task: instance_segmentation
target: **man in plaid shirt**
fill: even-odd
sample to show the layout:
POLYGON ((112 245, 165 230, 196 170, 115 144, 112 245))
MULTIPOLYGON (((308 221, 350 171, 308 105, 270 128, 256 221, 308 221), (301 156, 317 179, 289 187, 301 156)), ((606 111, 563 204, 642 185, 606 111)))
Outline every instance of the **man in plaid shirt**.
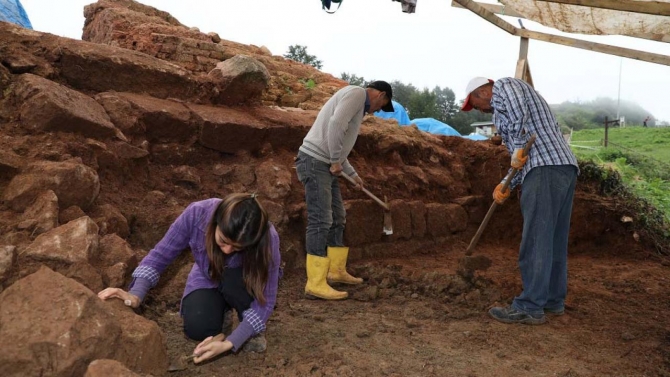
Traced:
POLYGON ((467 86, 462 111, 478 110, 493 114, 492 121, 511 155, 511 166, 520 170, 510 183, 509 190, 502 192, 504 181, 495 188, 493 198, 500 205, 508 198, 512 189, 523 183, 520 202, 524 223, 519 255, 519 264, 524 291, 507 307, 494 307, 488 312, 494 319, 506 323, 541 324, 546 322, 545 313, 556 315, 564 314, 567 285, 567 249, 571 212, 577 176, 579 172, 577 161, 560 131, 559 126, 546 101, 525 81, 513 78, 503 78, 496 81, 476 76, 467 86), (522 155, 523 148, 533 133, 537 138, 527 156, 522 155))

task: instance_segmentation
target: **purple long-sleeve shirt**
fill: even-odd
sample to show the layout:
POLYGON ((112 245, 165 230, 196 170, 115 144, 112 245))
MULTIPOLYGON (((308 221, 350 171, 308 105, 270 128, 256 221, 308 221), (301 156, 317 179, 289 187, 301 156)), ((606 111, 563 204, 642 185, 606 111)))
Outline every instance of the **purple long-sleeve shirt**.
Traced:
MULTIPOLYGON (((207 273, 209 265, 205 243, 205 237, 208 224, 221 199, 208 199, 190 204, 171 226, 163 238, 140 263, 132 274, 134 278, 130 288, 130 293, 135 294, 142 300, 149 289, 155 286, 158 282, 160 275, 175 258, 189 247, 195 260, 194 266, 189 274, 182 299, 190 293, 198 289, 209 289, 218 287, 218 282, 210 279, 207 273)), ((268 272, 268 280, 263 292, 265 297, 265 304, 261 304, 258 300, 254 300, 249 308, 243 314, 243 320, 228 338, 233 344, 233 350, 237 351, 250 337, 265 330, 266 324, 273 311, 275 305, 279 279, 281 274, 280 267, 281 258, 279 248, 279 237, 273 225, 269 229, 271 236, 271 247, 272 260, 268 272)), ((232 268, 241 267, 243 260, 243 254, 235 253, 226 259, 226 266, 232 268)))

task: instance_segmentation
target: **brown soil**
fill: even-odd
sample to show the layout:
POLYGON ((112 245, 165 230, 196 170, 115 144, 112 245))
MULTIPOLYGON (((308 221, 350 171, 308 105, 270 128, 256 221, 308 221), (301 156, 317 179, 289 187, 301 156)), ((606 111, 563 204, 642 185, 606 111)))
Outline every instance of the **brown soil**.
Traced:
MULTIPOLYGON (((507 304, 521 289, 515 247, 483 244, 475 252, 492 259, 492 266, 469 282, 461 278, 455 271, 467 243, 437 244, 419 255, 405 258, 384 258, 354 262, 349 269, 366 280, 361 287, 338 287, 349 292, 351 299, 341 302, 312 301, 302 296, 305 276, 302 270, 287 271, 281 285, 276 310, 267 327, 268 351, 264 354, 242 353, 222 357, 203 365, 190 364, 187 370, 174 373, 175 377, 218 374, 284 376, 491 376, 666 376, 670 371, 670 285, 668 267, 637 255, 616 255, 588 252, 570 255, 569 294, 565 316, 553 317, 544 326, 504 325, 487 317, 486 310, 495 304, 507 304)), ((168 349, 171 359, 190 354, 196 343, 183 338, 177 306, 155 297, 144 312, 147 317, 156 320, 168 335, 168 349)), ((176 297, 183 287, 177 287, 176 297)))

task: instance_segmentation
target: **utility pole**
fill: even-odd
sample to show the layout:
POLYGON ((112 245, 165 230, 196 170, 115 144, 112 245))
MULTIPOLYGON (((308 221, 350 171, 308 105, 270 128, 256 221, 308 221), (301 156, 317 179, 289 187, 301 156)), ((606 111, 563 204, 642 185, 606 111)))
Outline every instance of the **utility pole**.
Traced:
POLYGON ((608 145, 608 118, 606 115, 605 120, 605 126, 604 143, 604 147, 607 147, 608 145))
POLYGON ((620 98, 621 84, 621 80, 622 66, 623 58, 620 58, 620 64, 619 77, 618 90, 617 109, 617 118, 615 119, 619 120, 620 118, 620 98))

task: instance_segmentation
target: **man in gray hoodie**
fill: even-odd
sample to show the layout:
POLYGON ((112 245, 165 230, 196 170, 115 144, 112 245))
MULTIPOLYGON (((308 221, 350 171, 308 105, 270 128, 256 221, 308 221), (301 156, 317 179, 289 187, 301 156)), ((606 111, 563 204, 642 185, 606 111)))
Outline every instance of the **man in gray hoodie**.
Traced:
POLYGON ((306 250, 307 254, 306 267, 308 280, 305 289, 305 295, 328 300, 346 299, 348 293, 334 290, 328 283, 361 284, 362 279, 351 276, 346 270, 346 263, 349 249, 343 245, 343 237, 346 215, 338 180, 339 174, 347 174, 358 183, 357 188, 362 188, 363 182, 347 159, 356 141, 364 115, 380 110, 393 112, 392 97, 392 88, 386 81, 373 81, 364 88, 357 86, 348 86, 341 89, 331 97, 321 109, 312 127, 304 139, 295 162, 298 176, 305 188, 308 222, 306 234, 306 250))

